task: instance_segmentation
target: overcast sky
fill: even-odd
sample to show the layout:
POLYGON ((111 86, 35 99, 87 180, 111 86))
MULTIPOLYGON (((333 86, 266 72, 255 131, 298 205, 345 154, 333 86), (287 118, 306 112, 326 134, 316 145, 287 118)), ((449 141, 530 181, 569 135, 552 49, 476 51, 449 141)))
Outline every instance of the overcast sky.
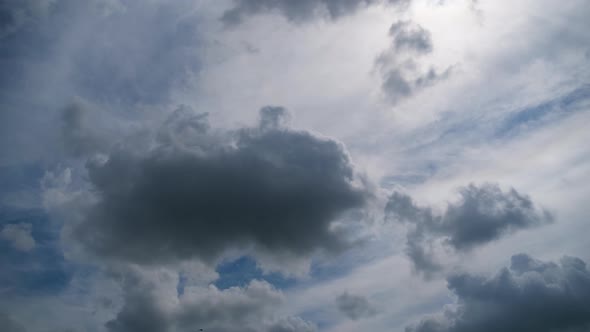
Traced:
POLYGON ((590 3, 586 0, 78 0, 1 0, 0 5, 0 330, 6 332, 183 332, 203 331, 318 332, 396 331, 415 332, 590 332, 590 172, 590 3))

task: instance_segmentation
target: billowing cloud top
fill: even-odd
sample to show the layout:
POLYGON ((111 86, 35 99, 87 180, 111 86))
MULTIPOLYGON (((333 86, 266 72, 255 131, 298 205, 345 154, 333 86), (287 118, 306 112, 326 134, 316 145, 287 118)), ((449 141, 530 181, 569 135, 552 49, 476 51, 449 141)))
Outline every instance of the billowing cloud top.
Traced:
POLYGON ((573 257, 563 257, 559 263, 537 261, 524 253, 512 257, 512 263, 509 269, 503 269, 493 277, 487 278, 470 274, 462 274, 453 276, 448 279, 448 287, 458 298, 457 308, 445 312, 444 318, 430 318, 422 321, 414 327, 408 328, 409 332, 519 331, 555 332, 578 331, 587 331, 590 327, 590 272, 583 260, 573 257))
POLYGON ((217 132, 210 130, 205 115, 182 117, 176 112, 158 137, 159 143, 153 148, 140 152, 124 147, 115 149, 104 163, 88 163, 89 178, 98 193, 98 202, 87 211, 84 221, 78 225, 75 234, 84 246, 98 255, 121 260, 142 263, 151 263, 197 257, 206 260, 216 259, 225 249, 253 246, 266 252, 298 256, 308 254, 318 249, 339 250, 346 246, 344 235, 332 229, 331 224, 346 211, 363 206, 368 196, 366 191, 355 178, 355 172, 347 154, 341 145, 335 141, 280 126, 287 113, 284 109, 276 107, 262 108, 259 126, 230 132, 217 132))

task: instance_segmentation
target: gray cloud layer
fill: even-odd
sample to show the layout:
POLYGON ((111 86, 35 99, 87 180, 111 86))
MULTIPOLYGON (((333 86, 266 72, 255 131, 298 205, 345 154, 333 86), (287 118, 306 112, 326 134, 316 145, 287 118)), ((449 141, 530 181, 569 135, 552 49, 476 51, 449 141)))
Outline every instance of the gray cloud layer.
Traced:
POLYGON ((229 25, 234 25, 239 23, 247 16, 270 12, 277 12, 286 17, 289 21, 298 22, 302 22, 321 17, 327 17, 333 20, 353 13, 360 8, 379 3, 396 4, 407 4, 410 0, 300 0, 296 1, 288 0, 234 0, 235 5, 223 14, 222 21, 229 25))
POLYGON ((563 257, 559 263, 537 261, 523 253, 512 257, 512 263, 509 269, 503 269, 493 277, 489 278, 468 274, 456 275, 448 279, 448 287, 458 298, 457 309, 445 311, 444 317, 425 319, 415 326, 406 329, 407 332, 459 332, 476 331, 483 332, 502 331, 535 332, 581 332, 590 330, 590 273, 584 261, 578 258, 570 257, 563 257))
POLYGON ((355 320, 359 319, 373 316, 377 313, 374 307, 370 303, 367 298, 357 295, 350 294, 346 292, 336 298, 336 303, 339 310, 346 316, 350 319, 355 320))
POLYGON ((310 133, 279 126, 287 112, 281 107, 269 107, 261 109, 260 127, 246 128, 231 132, 209 130, 206 115, 195 115, 182 108, 172 116, 158 136, 156 147, 142 152, 132 148, 118 147, 104 163, 92 162, 88 164, 89 178, 98 195, 98 202, 86 212, 85 219, 76 229, 75 234, 87 249, 101 256, 140 263, 151 263, 198 257, 205 260, 213 260, 226 249, 253 246, 268 253, 299 256, 309 254, 318 249, 339 250, 347 245, 344 235, 331 229, 332 222, 347 210, 361 207, 367 198, 367 190, 353 183, 356 179, 353 167, 343 147, 335 141, 315 136, 310 133))
POLYGON ((391 195, 386 207, 387 216, 392 219, 411 224, 413 228, 408 232, 406 252, 418 270, 426 272, 434 272, 440 268, 429 252, 431 241, 442 238, 443 242, 457 251, 464 251, 490 242, 515 231, 542 225, 552 221, 552 217, 547 211, 538 209, 528 196, 519 193, 515 190, 503 191, 496 185, 490 183, 477 186, 472 184, 459 189, 460 201, 456 203, 450 203, 444 213, 437 216, 430 208, 417 206, 409 196, 397 192, 391 195))

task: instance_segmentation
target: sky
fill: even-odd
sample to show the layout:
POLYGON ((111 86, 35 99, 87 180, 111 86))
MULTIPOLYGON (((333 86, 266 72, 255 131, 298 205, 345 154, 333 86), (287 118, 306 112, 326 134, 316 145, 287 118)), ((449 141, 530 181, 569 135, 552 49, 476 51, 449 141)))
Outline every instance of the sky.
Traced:
POLYGON ((358 331, 441 332, 590 332, 590 129, 590 3, 585 0, 91 0, 1 0, 0 5, 0 330, 7 332, 233 332, 354 332, 358 331))

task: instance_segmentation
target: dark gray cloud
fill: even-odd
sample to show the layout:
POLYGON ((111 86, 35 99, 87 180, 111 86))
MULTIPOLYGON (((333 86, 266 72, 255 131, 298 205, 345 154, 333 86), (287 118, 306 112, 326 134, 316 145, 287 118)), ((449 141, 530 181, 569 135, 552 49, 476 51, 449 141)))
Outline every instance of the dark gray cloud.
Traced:
POLYGON ((350 294, 346 292, 336 298, 336 303, 339 310, 346 316, 350 319, 355 320, 359 319, 373 316, 377 313, 375 308, 371 305, 367 298, 357 295, 350 294))
POLYGON ((414 227, 408 232, 406 251, 417 269, 426 272, 434 272, 441 268, 433 258, 431 252, 433 241, 439 239, 456 251, 465 251, 490 242, 518 230, 539 226, 551 222, 553 218, 549 212, 537 208, 529 197, 518 192, 514 188, 504 192, 498 185, 487 183, 479 186, 471 185, 459 189, 460 199, 457 203, 449 203, 443 214, 435 214, 430 208, 417 206, 409 196, 396 192, 391 195, 386 207, 386 213, 389 218, 410 224, 414 227))
POLYGON ((583 260, 573 257, 565 257, 558 263, 538 261, 524 254, 512 256, 512 263, 509 269, 505 268, 490 278, 465 273, 448 278, 448 287, 458 298, 456 308, 445 311, 443 316, 424 319, 415 326, 407 328, 406 332, 461 332, 474 331, 485 332, 500 331, 539 332, 580 332, 590 330, 590 272, 583 260))
POLYGON ((296 1, 288 0, 234 0, 234 6, 230 9, 226 11, 222 17, 222 21, 229 25, 234 25, 243 21, 245 17, 258 14, 272 12, 276 12, 286 17, 289 21, 296 22, 303 22, 320 17, 325 17, 334 20, 346 15, 349 15, 361 8, 380 3, 400 5, 406 5, 410 0, 300 0, 296 1))
POLYGON ((335 141, 315 136, 311 133, 280 126, 286 113, 282 108, 268 107, 261 109, 260 126, 230 132, 218 131, 209 128, 206 115, 195 115, 183 107, 173 114, 157 137, 157 146, 144 150, 122 145, 112 151, 106 162, 88 162, 88 176, 97 194, 97 203, 87 210, 83 222, 77 226, 74 234, 83 246, 99 256, 140 263, 151 263, 181 259, 197 258, 213 260, 226 249, 252 246, 268 253, 300 256, 309 254, 317 249, 338 250, 348 245, 344 235, 331 229, 332 222, 346 211, 364 206, 368 191, 358 183, 352 164, 342 145, 335 141))

